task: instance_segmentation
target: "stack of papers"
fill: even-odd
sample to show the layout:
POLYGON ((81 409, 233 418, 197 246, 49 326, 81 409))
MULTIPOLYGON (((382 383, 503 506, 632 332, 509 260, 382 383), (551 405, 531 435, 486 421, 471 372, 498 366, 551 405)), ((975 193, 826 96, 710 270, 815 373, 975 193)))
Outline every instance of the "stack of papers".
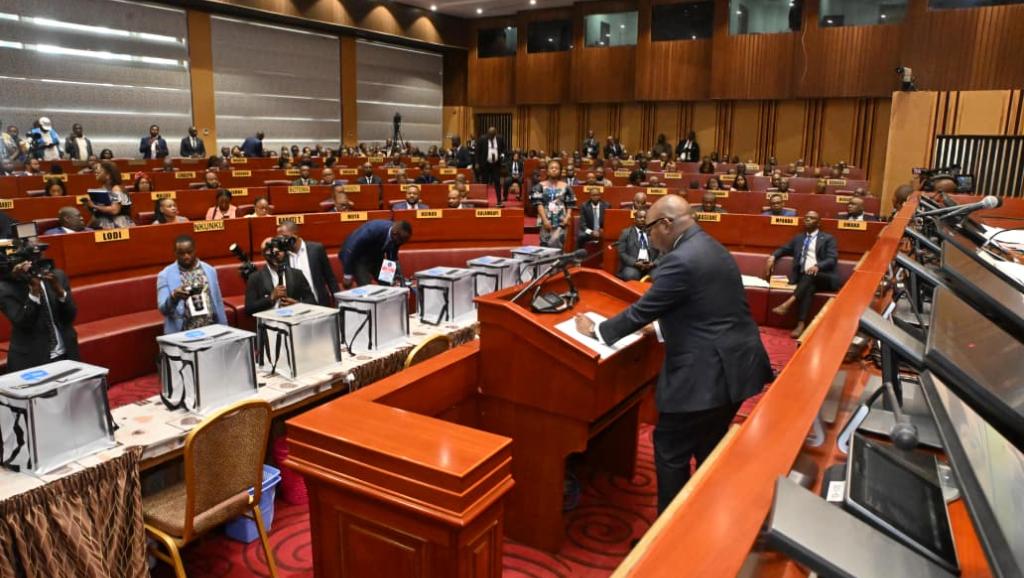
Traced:
POLYGON ((744 287, 748 287, 769 288, 770 286, 769 282, 764 279, 763 278, 749 275, 742 275, 742 282, 744 287))
MULTIPOLYGON (((606 345, 597 340, 584 335, 578 332, 575 325, 575 318, 573 317, 555 326, 555 328, 598 354, 601 359, 605 359, 618 351, 627 347, 642 337, 639 333, 630 334, 617 342, 612 346, 606 345)), ((588 312, 584 314, 596 323, 604 322, 606 318, 594 312, 588 312)))

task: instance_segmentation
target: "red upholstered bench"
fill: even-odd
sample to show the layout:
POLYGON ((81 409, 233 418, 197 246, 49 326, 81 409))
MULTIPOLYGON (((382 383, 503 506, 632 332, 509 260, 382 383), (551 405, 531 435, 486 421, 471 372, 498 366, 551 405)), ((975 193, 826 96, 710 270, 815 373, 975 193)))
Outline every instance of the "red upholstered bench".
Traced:
MULTIPOLYGON (((768 298, 766 324, 770 326, 789 328, 794 327, 797 322, 797 312, 796 307, 791 308, 785 316, 780 316, 772 312, 772 309, 778 306, 792 295, 792 291, 788 289, 770 288, 768 298)), ((837 294, 833 292, 820 292, 815 294, 811 309, 810 318, 814 318, 828 300, 837 294)), ((836 269, 843 284, 851 275, 856 265, 856 261, 840 260, 836 269)), ((774 270, 775 274, 788 274, 792 267, 792 257, 784 257, 776 263, 774 270)), ((761 268, 763 273, 764 259, 762 258, 761 268)))

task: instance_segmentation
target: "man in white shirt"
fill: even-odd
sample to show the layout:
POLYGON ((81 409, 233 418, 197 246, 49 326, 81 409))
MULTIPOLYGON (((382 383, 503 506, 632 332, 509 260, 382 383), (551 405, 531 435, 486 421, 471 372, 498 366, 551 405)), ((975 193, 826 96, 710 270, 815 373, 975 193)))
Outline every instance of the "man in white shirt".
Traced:
POLYGON ((204 141, 198 137, 197 127, 193 126, 188 128, 188 136, 182 138, 179 151, 182 158, 202 158, 206 156, 205 145, 204 141))
POLYGON ((321 243, 305 240, 299 235, 300 225, 291 221, 286 221, 278 226, 278 235, 294 238, 294 246, 288 255, 290 268, 303 272, 302 273, 312 291, 315 302, 325 306, 332 306, 334 293, 340 291, 340 286, 328 259, 325 248, 321 243))
POLYGON ((263 241, 263 252, 267 265, 248 278, 246 287, 245 312, 249 315, 283 306, 292 305, 299 302, 315 305, 316 301, 304 276, 298 270, 288 266, 289 255, 279 237, 263 241))
POLYGON ((72 134, 66 139, 65 146, 65 151, 70 159, 75 160, 84 161, 94 154, 90 139, 84 136, 83 132, 83 128, 81 124, 75 123, 72 128, 72 134))
POLYGON ((496 196, 500 196, 500 181, 501 169, 507 152, 504 138, 498 134, 494 126, 488 128, 487 133, 478 140, 476 149, 478 177, 483 183, 493 186, 496 196))

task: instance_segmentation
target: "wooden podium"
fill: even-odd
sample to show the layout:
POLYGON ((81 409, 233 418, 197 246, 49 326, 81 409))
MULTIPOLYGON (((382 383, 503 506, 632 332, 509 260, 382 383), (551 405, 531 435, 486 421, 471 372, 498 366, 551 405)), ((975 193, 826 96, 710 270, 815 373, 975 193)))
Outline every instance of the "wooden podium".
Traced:
MULTIPOLYGON (((640 403, 659 370, 664 351, 650 335, 604 359, 554 326, 582 312, 593 311, 610 319, 642 295, 608 273, 593 269, 574 269, 571 276, 581 296, 573 310, 557 314, 536 314, 527 307, 531 294, 524 295, 517 304, 509 301, 521 287, 515 287, 477 298, 480 328, 479 397, 479 427, 512 438, 512 470, 516 485, 509 496, 504 520, 510 537, 531 546, 553 552, 559 549, 566 533, 562 511, 566 456, 585 451, 588 463, 620 476, 631 477, 635 466, 640 403)), ((563 278, 544 283, 543 291, 563 292, 568 288, 563 278)))

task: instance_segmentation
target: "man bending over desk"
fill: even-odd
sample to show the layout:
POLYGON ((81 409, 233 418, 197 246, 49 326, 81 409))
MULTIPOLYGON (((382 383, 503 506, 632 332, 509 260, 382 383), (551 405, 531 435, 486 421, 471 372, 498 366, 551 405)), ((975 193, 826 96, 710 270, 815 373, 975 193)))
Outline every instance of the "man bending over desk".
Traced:
POLYGON ((367 285, 376 280, 385 285, 400 284, 401 276, 398 267, 398 253, 400 246, 412 237, 412 227, 407 221, 372 220, 359 227, 346 239, 339 253, 345 276, 345 285, 350 286, 352 277, 360 285, 367 285))
POLYGON ((776 314, 784 317, 795 303, 798 308, 798 323, 790 335, 794 338, 798 338, 804 330, 813 300, 814 293, 818 291, 833 291, 839 288, 840 282, 836 269, 838 258, 837 241, 832 235, 819 230, 820 218, 818 212, 810 211, 804 217, 804 232, 795 236, 785 245, 777 249, 766 261, 766 278, 770 279, 776 260, 784 256, 791 256, 793 260, 793 267, 789 275, 790 283, 796 285, 793 295, 772 311, 776 314))

